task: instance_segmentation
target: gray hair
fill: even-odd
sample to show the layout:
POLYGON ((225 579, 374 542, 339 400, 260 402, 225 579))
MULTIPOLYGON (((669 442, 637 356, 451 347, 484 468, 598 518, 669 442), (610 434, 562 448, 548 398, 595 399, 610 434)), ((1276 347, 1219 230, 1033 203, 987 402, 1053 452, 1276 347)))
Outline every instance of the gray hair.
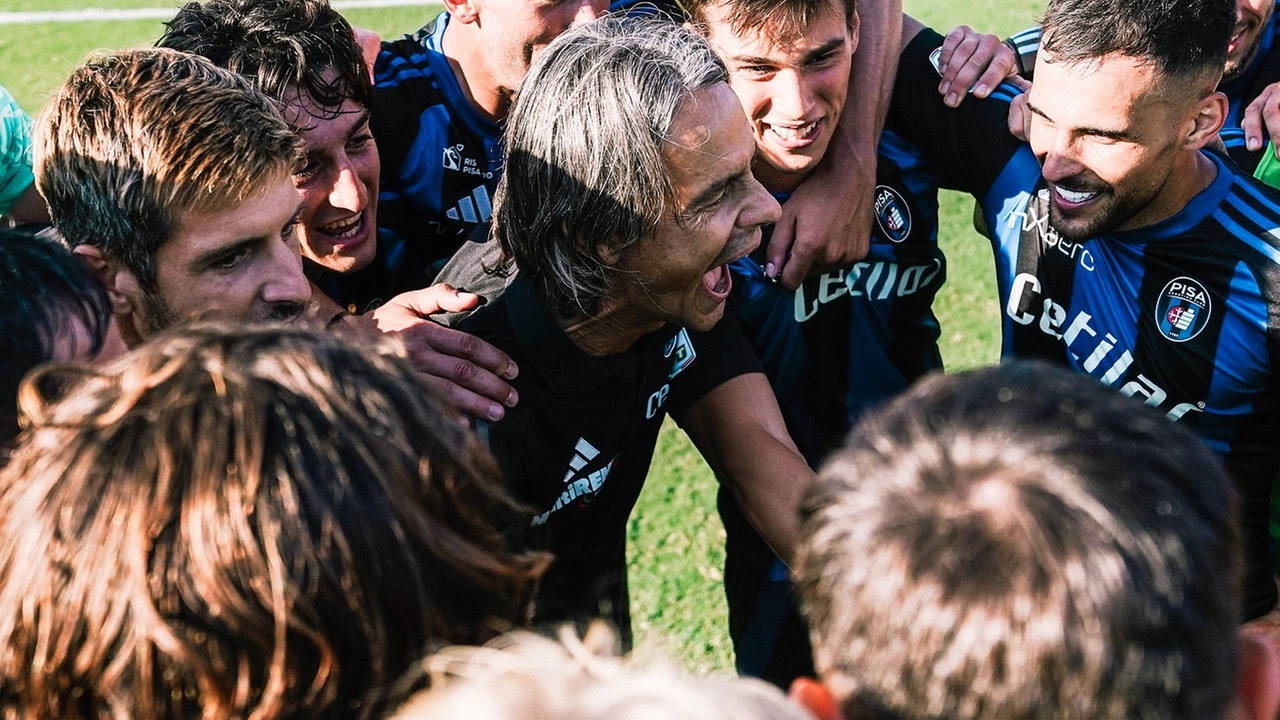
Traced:
POLYGON ((610 288, 613 269, 610 259, 653 232, 660 221, 674 212, 674 190, 660 152, 680 103, 697 89, 728 81, 727 71, 705 39, 689 29, 665 19, 610 16, 566 32, 541 53, 521 87, 507 124, 505 170, 496 192, 494 233, 523 274, 533 281, 550 309, 562 317, 593 313, 610 288))

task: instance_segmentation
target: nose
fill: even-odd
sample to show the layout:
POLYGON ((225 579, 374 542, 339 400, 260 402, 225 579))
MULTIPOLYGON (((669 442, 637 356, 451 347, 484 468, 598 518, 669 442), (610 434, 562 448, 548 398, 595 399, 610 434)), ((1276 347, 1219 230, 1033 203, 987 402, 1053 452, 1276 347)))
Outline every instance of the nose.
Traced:
POLYGON ((1041 163, 1043 177, 1050 181, 1057 181, 1078 174, 1083 168, 1077 157, 1074 142, 1070 133, 1045 126, 1043 122, 1038 122, 1033 118, 1029 135, 1029 139, 1033 152, 1041 163))
POLYGON ((265 283, 262 288, 261 297, 262 301, 269 304, 280 303, 306 303, 311 298, 311 286, 303 272, 299 246, 295 236, 278 243, 271 243, 272 249, 271 261, 265 283))
POLYGON ((783 69, 776 73, 772 81, 771 96, 772 115, 775 119, 782 120, 802 121, 806 118, 815 101, 813 94, 803 72, 793 69, 783 69))
POLYGON ((745 209, 738 217, 738 226, 745 228, 751 228, 777 222, 781 215, 780 204, 764 187, 759 181, 753 178, 751 182, 751 193, 745 209))
POLYGON ((329 192, 329 202, 333 207, 358 212, 363 211, 369 200, 368 190, 360 178, 354 166, 349 159, 344 159, 338 168, 334 183, 329 192))

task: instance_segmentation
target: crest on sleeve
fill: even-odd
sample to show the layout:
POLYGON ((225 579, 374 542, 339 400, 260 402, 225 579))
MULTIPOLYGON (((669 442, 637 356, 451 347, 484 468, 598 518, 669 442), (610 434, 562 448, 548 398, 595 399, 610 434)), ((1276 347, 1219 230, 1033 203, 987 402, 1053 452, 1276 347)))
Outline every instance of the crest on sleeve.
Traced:
POLYGON ((1197 336, 1207 324, 1211 314, 1211 299, 1205 287, 1197 280, 1187 277, 1178 277, 1168 283, 1162 291, 1157 302, 1155 320, 1162 335, 1173 342, 1185 342, 1197 336))
POLYGON ((664 357, 671 359, 672 363, 669 378, 674 378, 694 361, 696 354, 690 338, 686 329, 681 328, 678 333, 667 342, 663 352, 664 357))
POLYGON ((874 208, 878 224, 885 236, 893 243, 901 243, 909 236, 911 229, 911 215, 905 198, 893 188, 880 184, 876 189, 874 208))

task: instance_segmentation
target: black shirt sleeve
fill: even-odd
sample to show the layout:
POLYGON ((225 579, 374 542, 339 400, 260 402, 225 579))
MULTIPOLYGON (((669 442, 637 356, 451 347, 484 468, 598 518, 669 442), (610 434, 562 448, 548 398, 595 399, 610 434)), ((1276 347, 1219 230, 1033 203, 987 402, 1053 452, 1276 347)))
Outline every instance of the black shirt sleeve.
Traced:
POLYGON ((1003 85, 983 101, 969 95, 956 110, 946 107, 937 88, 941 78, 932 60, 933 53, 942 46, 943 37, 927 27, 914 37, 901 54, 886 127, 919 146, 928 158, 942 170, 942 185, 981 197, 991 186, 1010 159, 1022 144, 1008 133, 1009 100, 1014 93, 1013 86, 1003 85))
POLYGON ((734 313, 727 311, 724 316, 711 330, 704 332, 688 331, 689 339, 697 354, 697 358, 688 368, 673 379, 671 397, 667 404, 668 413, 677 418, 710 391, 727 381, 741 375, 763 371, 760 361, 748 343, 734 313))

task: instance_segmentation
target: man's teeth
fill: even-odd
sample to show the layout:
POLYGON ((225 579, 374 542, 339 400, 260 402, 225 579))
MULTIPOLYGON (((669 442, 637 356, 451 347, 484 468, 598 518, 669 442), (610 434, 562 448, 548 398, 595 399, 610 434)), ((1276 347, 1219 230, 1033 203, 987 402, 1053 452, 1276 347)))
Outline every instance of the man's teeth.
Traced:
POLYGON ((319 229, 325 234, 336 237, 343 237, 352 236, 359 230, 361 223, 362 215, 357 215, 345 221, 324 226, 319 229))
POLYGON ((1056 187, 1055 190, 1061 198, 1069 203, 1075 204, 1082 203, 1096 196, 1097 192, 1087 192, 1073 191, 1060 187, 1056 187))
POLYGON ((805 139, 814 129, 817 125, 817 121, 815 121, 804 125, 791 127, 778 125, 771 125, 770 127, 773 132, 782 139, 791 141, 805 139))

